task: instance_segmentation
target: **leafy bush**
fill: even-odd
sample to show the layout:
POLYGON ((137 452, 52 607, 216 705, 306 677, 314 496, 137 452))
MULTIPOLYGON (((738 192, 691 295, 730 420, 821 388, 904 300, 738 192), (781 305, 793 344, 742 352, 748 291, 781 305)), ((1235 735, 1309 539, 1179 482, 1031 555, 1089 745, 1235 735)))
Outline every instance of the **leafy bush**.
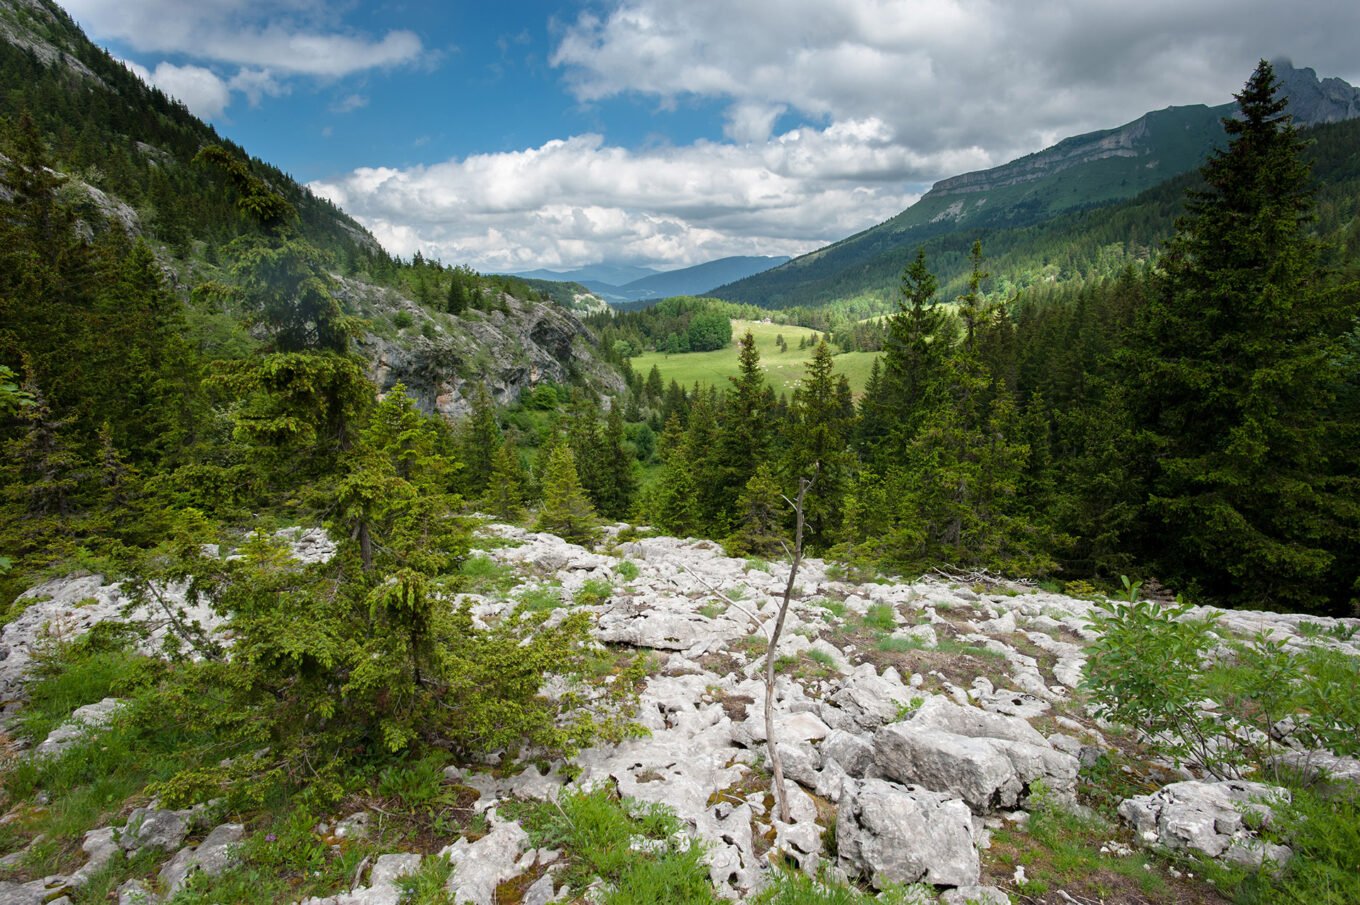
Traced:
POLYGON ((1139 730, 1178 762, 1194 762, 1221 779, 1268 768, 1287 736, 1309 748, 1325 748, 1342 755, 1360 754, 1360 703, 1352 691, 1360 681, 1360 659, 1324 646, 1296 652, 1263 632, 1246 641, 1222 642, 1213 631, 1214 620, 1188 619, 1188 605, 1165 606, 1138 599, 1139 586, 1125 580, 1127 601, 1102 605, 1090 623, 1103 636, 1088 649, 1086 685, 1099 715, 1139 730), (1207 698, 1219 703, 1214 710, 1201 706, 1207 698))
POLYGON ((1181 604, 1170 606, 1138 599, 1139 586, 1125 580, 1128 599, 1124 602, 1105 601, 1091 618, 1091 626, 1102 636, 1087 649, 1086 684, 1096 715, 1138 729, 1156 740, 1177 762, 1194 761, 1218 777, 1234 776, 1242 765, 1239 751, 1218 747, 1214 742, 1222 729, 1220 716, 1200 710, 1199 703, 1207 697, 1203 669, 1208 651, 1216 640, 1209 621, 1184 619, 1191 607, 1181 604))

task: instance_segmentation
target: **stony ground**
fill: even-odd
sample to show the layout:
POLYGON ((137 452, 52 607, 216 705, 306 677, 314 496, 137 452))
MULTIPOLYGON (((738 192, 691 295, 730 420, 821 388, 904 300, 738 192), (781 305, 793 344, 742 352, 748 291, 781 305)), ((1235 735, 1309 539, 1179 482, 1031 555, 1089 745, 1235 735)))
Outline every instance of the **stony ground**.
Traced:
MULTIPOLYGON (((851 582, 821 560, 804 561, 777 657, 775 719, 793 819, 776 820, 766 761, 763 678, 765 646, 787 575, 786 566, 729 558, 712 542, 656 537, 606 541, 596 552, 507 525, 486 527, 486 556, 515 570, 519 589, 473 599, 476 618, 489 621, 510 610, 526 587, 560 597, 564 609, 584 587, 613 589, 594 609, 601 644, 655 652, 637 719, 650 733, 622 744, 597 746, 550 770, 463 772, 455 778, 478 794, 471 806, 485 815, 484 832, 450 840, 442 852, 455 864, 450 884, 457 901, 490 904, 511 889, 527 904, 579 897, 555 882, 557 853, 534 849, 521 826, 501 815, 511 801, 552 799, 570 780, 581 787, 609 783, 625 796, 666 805, 706 844, 710 878, 721 895, 740 900, 762 885, 773 859, 880 887, 888 882, 929 884, 944 902, 1221 902, 1214 890, 1168 860, 1149 861, 1134 850, 1143 844, 1248 864, 1289 857, 1254 834, 1278 791, 1252 783, 1217 783, 1144 757, 1135 741, 1088 716, 1080 689, 1093 602, 1020 585, 970 585, 942 578, 908 583, 851 582), (1101 785, 1145 791, 1118 801, 1119 823, 1083 822, 1102 860, 1072 874, 1068 887, 1038 889, 1025 874, 1046 868, 1030 851, 1025 829, 1036 809, 1084 814, 1101 785), (1101 780, 1102 755, 1116 755, 1122 775, 1101 780)), ((90 860, 76 875, 0 885, 0 903, 52 901, 120 845, 129 852, 154 843, 173 855, 161 871, 161 892, 174 890, 194 870, 221 870, 242 830, 235 823, 213 827, 199 846, 185 846, 195 813, 151 810, 141 813, 133 830, 96 829, 85 841, 90 860)), ((57 580, 30 592, 41 598, 0 637, 0 695, 12 699, 40 629, 78 632, 120 612, 120 590, 93 577, 57 580)), ((1243 636, 1265 631, 1289 645, 1332 644, 1360 656, 1360 641, 1324 618, 1224 611, 1220 625, 1243 636)), ((309 901, 312 905, 396 903, 395 877, 418 866, 420 855, 396 852, 380 858, 351 893, 309 901)), ((117 701, 86 709, 44 744, 47 751, 108 718, 117 701)), ((294 539, 303 557, 328 554, 322 540, 306 533, 294 539)), ((1330 758, 1332 773, 1360 778, 1360 763, 1330 758)), ((367 817, 360 812, 329 831, 360 832, 367 817)), ((127 888, 119 901, 154 901, 151 891, 127 888)))

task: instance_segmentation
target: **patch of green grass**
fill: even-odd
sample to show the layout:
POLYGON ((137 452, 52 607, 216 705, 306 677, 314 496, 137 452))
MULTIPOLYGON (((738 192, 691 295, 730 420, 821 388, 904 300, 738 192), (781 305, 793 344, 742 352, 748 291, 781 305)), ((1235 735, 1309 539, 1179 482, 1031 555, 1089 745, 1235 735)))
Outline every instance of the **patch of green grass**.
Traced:
POLYGON ((447 890, 446 885, 453 871, 452 863, 445 857, 431 856, 423 859, 418 869, 413 873, 397 879, 397 885, 401 892, 401 905, 453 905, 453 897, 447 890))
POLYGON ((639 568, 636 563, 630 560, 622 560, 614 569, 615 573, 625 581, 631 581, 637 578, 640 573, 639 568))
POLYGON ((614 591, 613 585, 603 579, 591 579, 586 581, 574 596, 574 603, 583 606, 593 606, 605 603, 612 595, 614 591))
POLYGON ((674 905, 715 905, 719 901, 712 890, 701 845, 684 831, 684 827, 669 809, 616 798, 603 788, 563 793, 556 804, 527 805, 518 815, 535 845, 563 849, 568 859, 563 879, 575 889, 585 888, 598 876, 608 884, 600 900, 603 905, 652 905, 665 902, 674 905))
POLYGON ((815 879, 795 870, 784 870, 774 874, 771 880, 752 901, 752 905, 869 905, 874 902, 883 905, 925 905, 936 901, 934 889, 922 884, 907 886, 893 885, 876 895, 823 877, 815 879))
POLYGON ((994 843, 1007 869, 1023 864, 1028 878, 1019 891, 1026 895, 1039 896, 1054 888, 1078 888, 1102 898, 1109 898, 1130 887, 1136 887, 1139 895, 1151 901, 1167 901, 1168 884, 1165 876, 1153 867, 1153 858, 1141 851, 1121 858, 1100 853, 1100 847, 1111 835, 1113 827, 1100 819, 1083 816, 1055 806, 1040 789, 1031 801, 1031 816, 1026 830, 1003 829, 995 834, 994 843))
POLYGON ((836 665, 836 661, 828 652, 818 649, 813 649, 806 652, 807 657, 818 664, 829 669, 834 669, 836 665))
POLYGON ((560 588, 553 585, 538 585, 522 590, 517 597, 518 609, 523 612, 542 612, 558 609, 566 605, 560 588))
POLYGON ((699 608, 699 612, 707 618, 712 619, 716 618, 726 612, 728 608, 727 604, 720 600, 710 600, 699 608))
MULTIPOLYGON (((727 378, 739 375, 737 340, 750 330, 754 336, 767 382, 778 392, 791 393, 805 373, 807 363, 813 356, 814 348, 797 349, 799 338, 810 339, 815 331, 801 327, 736 319, 732 321, 734 341, 722 350, 674 354, 648 353, 631 359, 632 369, 644 375, 656 364, 664 382, 675 380, 682 386, 691 387, 696 381, 704 386, 716 386, 723 390, 730 385, 727 378), (789 345, 788 352, 780 352, 775 339, 781 333, 789 345)), ((857 352, 834 355, 834 373, 845 375, 855 396, 862 393, 877 353, 857 352)))
POLYGON ((106 623, 101 628, 68 645, 56 647, 36 662, 33 674, 37 681, 31 683, 28 700, 20 715, 19 724, 24 735, 35 745, 42 742, 52 730, 67 720, 75 709, 111 697, 125 696, 144 686, 156 672, 158 664, 148 658, 131 653, 128 647, 132 635, 118 632, 114 624, 106 623))
POLYGON ((440 799, 443 793, 445 759, 437 754, 418 759, 399 761, 388 765, 379 772, 376 789, 378 794, 387 799, 395 799, 403 807, 409 810, 427 807, 440 799))
POLYGON ((818 600, 813 602, 815 605, 829 613, 837 619, 844 619, 847 609, 843 601, 831 600, 818 600))
POLYGON ((886 636, 878 639, 876 646, 878 650, 891 653, 903 653, 926 649, 926 645, 921 639, 914 637, 898 637, 886 636))
POLYGON ((516 585, 517 577, 514 569, 507 565, 499 563, 487 556, 478 554, 468 558, 460 565, 459 574, 462 580, 461 590, 466 592, 486 595, 506 592, 516 585))
POLYGON ((864 624, 869 628, 880 631, 892 631, 896 626, 896 615, 893 607, 888 604, 873 604, 868 609, 863 619, 864 624))
POLYGON ((1295 854, 1277 877, 1269 866, 1253 871, 1233 868, 1222 862, 1203 859, 1199 867, 1221 888, 1230 891, 1238 905, 1272 905, 1277 902, 1306 903, 1310 905, 1343 905, 1360 902, 1360 793, 1352 788, 1338 796, 1328 797, 1306 787, 1294 787, 1291 804, 1275 808, 1275 822, 1268 832, 1271 839, 1289 844, 1295 854))

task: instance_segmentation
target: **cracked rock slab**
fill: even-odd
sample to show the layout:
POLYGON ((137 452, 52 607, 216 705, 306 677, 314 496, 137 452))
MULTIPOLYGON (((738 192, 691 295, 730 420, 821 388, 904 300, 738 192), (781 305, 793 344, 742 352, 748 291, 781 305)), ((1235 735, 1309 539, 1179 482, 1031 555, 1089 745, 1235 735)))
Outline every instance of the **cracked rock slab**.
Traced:
POLYGON ((916 787, 906 787, 875 778, 861 781, 846 780, 839 805, 837 840, 840 866, 847 871, 864 877, 879 890, 891 883, 908 884, 922 882, 943 886, 968 886, 978 883, 981 867, 973 836, 971 811, 963 801, 916 787))

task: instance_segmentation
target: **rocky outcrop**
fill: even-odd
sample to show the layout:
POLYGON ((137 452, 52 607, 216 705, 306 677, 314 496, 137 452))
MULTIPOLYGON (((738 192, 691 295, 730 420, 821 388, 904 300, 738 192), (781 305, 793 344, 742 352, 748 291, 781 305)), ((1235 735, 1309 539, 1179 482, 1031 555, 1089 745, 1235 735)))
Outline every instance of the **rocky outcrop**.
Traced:
POLYGON ((906 884, 921 882, 943 886, 966 886, 978 883, 980 864, 972 833, 972 818, 968 807, 960 800, 917 787, 903 786, 876 779, 846 782, 839 804, 837 843, 841 867, 854 875, 866 877, 875 888, 882 889, 889 883, 906 884))
POLYGON ((1056 749, 1024 719, 957 705, 942 697, 931 697, 910 719, 881 728, 874 736, 874 763, 885 775, 900 782, 948 792, 966 801, 978 814, 1024 805, 1039 781, 1056 801, 1074 801, 1078 762, 1074 756, 1056 749))
POLYGON ((1174 851, 1194 851, 1250 867, 1258 867, 1264 862, 1282 866, 1293 855, 1288 848, 1262 839, 1259 831, 1270 826, 1274 807, 1290 799, 1290 793, 1282 788, 1261 783, 1241 781, 1210 782, 1186 781, 1168 785, 1154 794, 1125 799, 1117 810, 1144 842, 1158 844, 1174 851))
POLYGON ((422 410, 456 418, 469 414, 476 385, 484 382, 497 405, 514 404, 524 392, 546 382, 565 384, 580 380, 607 398, 623 392, 622 376, 595 356, 591 333, 573 313, 552 302, 526 301, 502 294, 497 311, 471 310, 458 317, 430 312, 393 290, 339 276, 337 295, 346 307, 374 320, 404 313, 414 325, 397 336, 369 333, 360 341, 360 351, 370 361, 369 375, 384 393, 401 382, 422 410))

